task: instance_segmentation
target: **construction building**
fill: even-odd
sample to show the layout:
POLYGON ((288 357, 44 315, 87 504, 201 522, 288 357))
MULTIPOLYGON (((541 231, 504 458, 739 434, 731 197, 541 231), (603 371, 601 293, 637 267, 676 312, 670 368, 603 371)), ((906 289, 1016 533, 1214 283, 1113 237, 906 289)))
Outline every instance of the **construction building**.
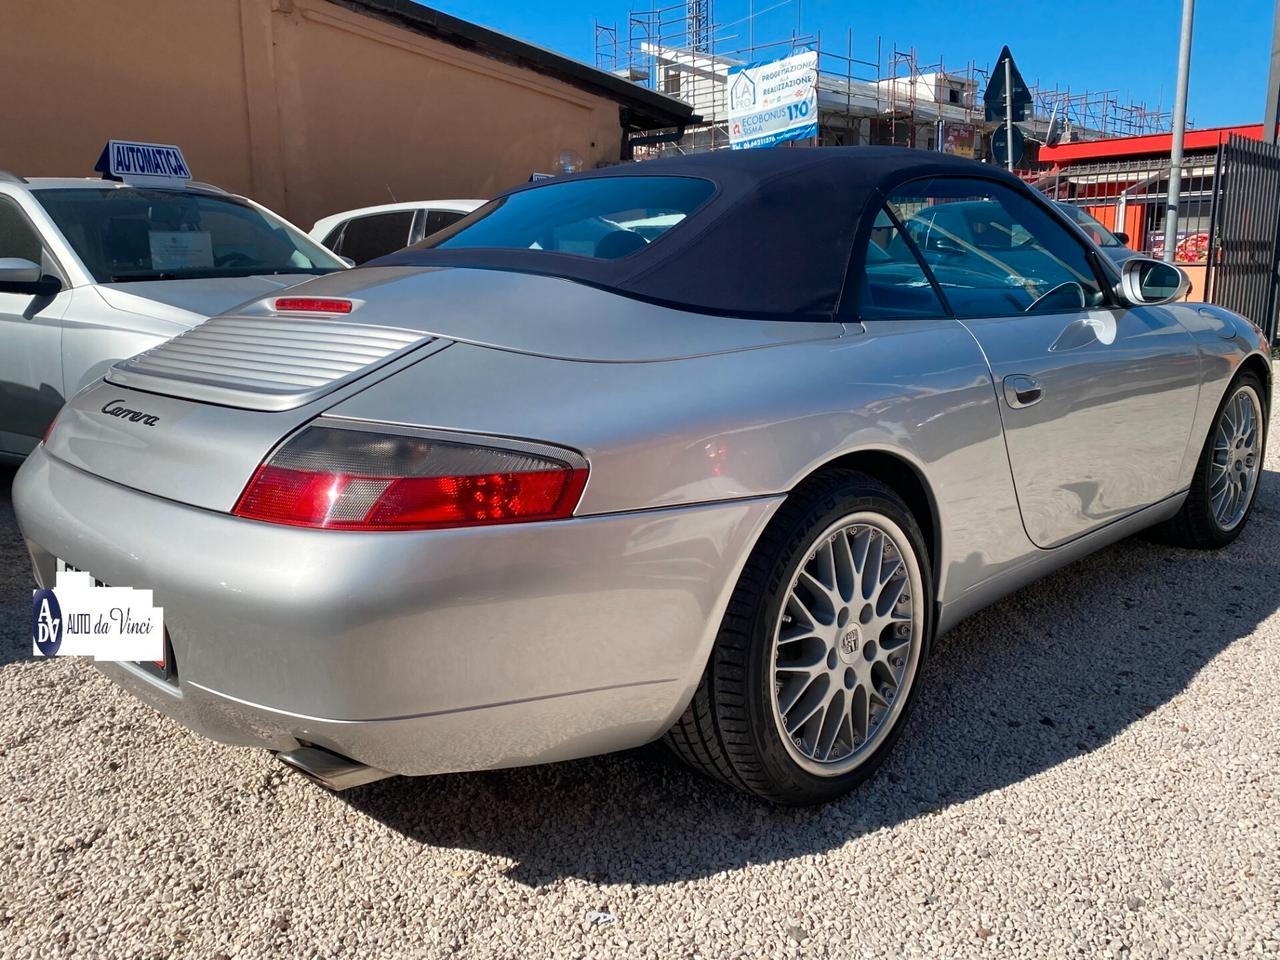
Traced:
MULTIPOLYGON (((717 21, 712 0, 687 0, 630 12, 624 27, 597 19, 595 26, 595 66, 637 84, 689 103, 703 121, 687 127, 678 143, 653 147, 653 152, 715 149, 730 146, 727 125, 727 81, 731 67, 786 57, 803 49, 818 53, 819 145, 895 144, 944 151, 982 159, 990 156, 990 134, 998 124, 986 123, 982 98, 991 71, 972 62, 955 65, 922 62, 914 49, 885 45, 878 37, 865 58, 856 54, 853 29, 838 37, 802 31, 798 0, 783 0, 755 13, 749 4, 745 14, 717 21), (781 16, 795 19, 783 26, 781 16)), ((1028 146, 1021 165, 1030 170, 1038 167, 1038 147, 1049 139, 1060 143, 1156 133, 1169 127, 1170 113, 1121 100, 1115 91, 1076 91, 1066 88, 1032 85, 1032 116, 1019 124, 1028 146)))

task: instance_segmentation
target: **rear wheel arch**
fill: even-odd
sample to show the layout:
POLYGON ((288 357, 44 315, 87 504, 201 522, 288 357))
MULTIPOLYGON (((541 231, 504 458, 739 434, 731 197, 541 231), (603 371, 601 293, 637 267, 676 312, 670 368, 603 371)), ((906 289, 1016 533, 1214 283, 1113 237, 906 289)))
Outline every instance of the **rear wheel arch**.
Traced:
POLYGON ((929 560, 936 593, 940 581, 942 533, 936 500, 931 486, 918 466, 897 453, 879 448, 860 450, 844 454, 817 467, 798 481, 794 487, 831 470, 846 469, 867 474, 890 488, 905 502, 919 526, 929 553, 929 560))

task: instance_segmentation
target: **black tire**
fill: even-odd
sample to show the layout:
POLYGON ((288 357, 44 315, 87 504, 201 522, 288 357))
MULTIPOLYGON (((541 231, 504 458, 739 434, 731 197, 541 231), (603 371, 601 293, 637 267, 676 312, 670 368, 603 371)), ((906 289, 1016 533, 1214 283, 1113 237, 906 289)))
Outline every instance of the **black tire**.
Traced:
POLYGON ((1260 409, 1256 455, 1259 473, 1264 459, 1269 410, 1265 391, 1259 377, 1251 371, 1242 371, 1233 381, 1226 391, 1213 420, 1201 452, 1186 501, 1177 515, 1153 530, 1154 539, 1167 544, 1195 549, 1219 549, 1233 542, 1247 525, 1260 484, 1255 481, 1249 494, 1243 517, 1228 529, 1218 522, 1212 502, 1212 490, 1215 434, 1228 405, 1242 388, 1253 389, 1260 409))
POLYGON ((874 772, 892 748, 906 722, 919 688, 933 630, 933 587, 929 559, 919 525, 901 498, 879 480, 849 469, 831 469, 805 482, 789 496, 758 541, 734 590, 707 666, 690 705, 666 736, 667 744, 689 765, 731 785, 772 802, 795 805, 825 802, 848 792, 874 772), (920 578, 913 615, 920 626, 914 642, 918 652, 906 697, 886 732, 876 733, 880 743, 853 769, 831 776, 814 775, 793 758, 775 718, 773 665, 774 631, 800 565, 808 561, 816 538, 843 518, 870 512, 889 520, 904 535, 920 578))

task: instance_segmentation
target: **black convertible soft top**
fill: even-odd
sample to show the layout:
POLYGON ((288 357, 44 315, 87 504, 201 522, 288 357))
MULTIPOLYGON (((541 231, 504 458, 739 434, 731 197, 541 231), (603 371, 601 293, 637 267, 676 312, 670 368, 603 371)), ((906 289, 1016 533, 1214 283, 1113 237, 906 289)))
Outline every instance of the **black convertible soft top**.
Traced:
POLYGON ((455 266, 535 273, 567 278, 656 303, 704 312, 773 319, 833 319, 837 314, 853 251, 867 234, 886 194, 904 181, 944 174, 996 179, 1026 192, 1025 184, 996 167, 938 153, 900 147, 830 147, 711 152, 602 169, 523 186, 495 199, 572 180, 649 176, 701 178, 714 184, 714 194, 683 222, 643 249, 615 260, 532 249, 434 247, 451 229, 372 263, 376 265, 455 266))

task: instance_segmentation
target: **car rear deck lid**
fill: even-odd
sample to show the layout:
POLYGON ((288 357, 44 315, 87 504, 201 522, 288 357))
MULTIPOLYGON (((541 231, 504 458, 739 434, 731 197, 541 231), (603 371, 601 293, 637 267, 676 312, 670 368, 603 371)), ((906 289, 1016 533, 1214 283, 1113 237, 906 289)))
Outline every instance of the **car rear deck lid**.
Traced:
POLYGON ((164 395, 248 409, 285 410, 300 407, 433 338, 419 331, 321 318, 219 316, 133 358, 114 365, 105 377, 110 383, 164 395))

